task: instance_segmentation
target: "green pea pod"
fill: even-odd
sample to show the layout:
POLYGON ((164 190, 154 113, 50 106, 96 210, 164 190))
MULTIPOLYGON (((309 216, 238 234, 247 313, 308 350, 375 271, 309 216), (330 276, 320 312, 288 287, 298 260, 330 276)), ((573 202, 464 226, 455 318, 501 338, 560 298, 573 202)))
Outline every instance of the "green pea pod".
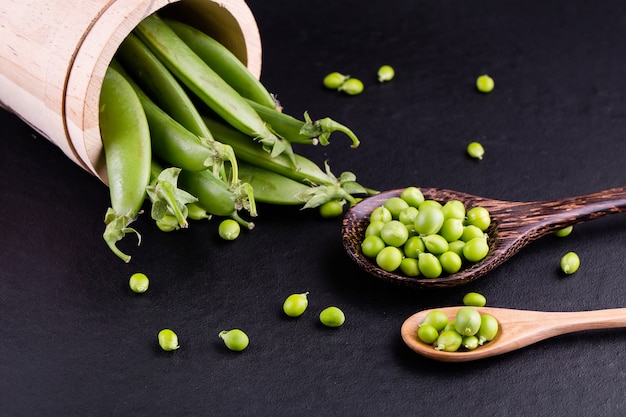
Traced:
POLYGON ((236 129, 261 142, 272 156, 278 156, 288 149, 288 143, 271 132, 260 117, 242 96, 238 93, 193 52, 158 15, 154 14, 146 18, 135 28, 135 32, 174 75, 216 113, 236 129))
MULTIPOLYGON (((228 161, 232 167, 231 171, 233 175, 232 179, 235 183, 238 179, 237 161, 232 147, 223 144, 213 139, 206 139, 200 138, 192 133, 171 117, 151 100, 130 76, 120 68, 119 72, 125 77, 127 82, 131 85, 139 99, 143 108, 150 127, 152 149, 157 156, 169 164, 187 170, 200 171, 212 166, 216 175, 222 170, 223 161, 228 161)), ((119 64, 115 60, 111 65, 117 69, 119 64)))
POLYGON ((206 212, 214 215, 231 217, 246 227, 250 229, 254 227, 253 223, 245 221, 239 216, 238 212, 243 209, 247 210, 253 218, 257 215, 255 198, 254 197, 252 187, 246 183, 240 183, 230 186, 223 181, 213 175, 210 170, 198 171, 188 171, 182 170, 178 178, 180 187, 194 196, 199 200, 195 203, 203 208, 206 212))
POLYGON ((124 253, 116 247, 116 242, 120 240, 128 233, 136 233, 140 242, 140 235, 133 229, 128 226, 137 216, 145 199, 147 186, 150 180, 151 151, 149 126, 142 105, 130 84, 114 68, 108 68, 104 78, 101 92, 99 114, 100 129, 106 162, 111 205, 105 217, 106 228, 103 237, 110 249, 125 262, 130 262, 130 256, 124 253))
POLYGON ((212 69, 241 95, 267 108, 276 108, 277 104, 274 97, 269 93, 265 87, 232 52, 210 36, 199 30, 193 27, 181 22, 169 19, 163 19, 185 43, 212 69))
POLYGON ((192 101, 181 85, 172 74, 137 36, 131 33, 122 43, 116 53, 116 57, 131 77, 156 104, 178 122, 192 133, 201 138, 209 139, 213 138, 192 101))
POLYGON ((292 179, 268 170, 251 165, 244 162, 239 162, 239 169, 240 179, 252 186, 254 193, 254 197, 257 202, 278 205, 303 205, 304 201, 298 196, 309 191, 310 187, 301 182, 296 181, 292 179))
POLYGON ((273 158, 265 152, 259 144, 251 141, 249 137, 219 121, 204 115, 205 122, 216 138, 219 142, 230 145, 233 149, 238 160, 276 172, 297 181, 311 182, 315 184, 333 184, 334 180, 316 164, 312 161, 298 154, 294 154, 297 167, 295 170, 287 155, 279 155, 273 158))
POLYGON ((280 136, 292 143, 311 144, 320 144, 324 146, 328 145, 331 133, 338 131, 347 135, 352 141, 352 148, 358 147, 360 142, 356 135, 347 127, 339 123, 328 117, 319 120, 313 121, 307 112, 304 113, 304 122, 294 117, 280 111, 263 106, 253 102, 249 102, 259 115, 270 127, 274 131, 280 136))

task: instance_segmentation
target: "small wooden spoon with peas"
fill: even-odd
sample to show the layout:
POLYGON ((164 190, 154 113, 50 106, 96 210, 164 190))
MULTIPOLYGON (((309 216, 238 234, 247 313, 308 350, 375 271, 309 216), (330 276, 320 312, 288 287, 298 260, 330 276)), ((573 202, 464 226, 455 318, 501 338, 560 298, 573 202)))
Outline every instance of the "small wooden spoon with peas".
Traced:
POLYGON ((366 198, 349 209, 343 220, 342 231, 343 245, 349 256, 363 269, 374 276, 386 281, 413 287, 446 287, 464 284, 479 278, 503 263, 532 241, 565 227, 597 218, 602 216, 626 211, 626 187, 619 187, 590 194, 552 201, 522 202, 502 201, 451 190, 436 188, 420 188, 425 198, 443 202, 455 199, 463 202, 467 209, 479 205, 490 211, 492 222, 487 230, 490 249, 487 256, 483 260, 453 274, 442 276, 438 278, 410 277, 394 272, 388 272, 378 267, 373 260, 367 258, 362 254, 360 245, 363 240, 371 212, 389 198, 399 196, 404 189, 391 190, 366 198))
MULTIPOLYGON (((419 312, 408 318, 401 327, 401 335, 407 346, 419 354, 432 359, 445 362, 462 362, 475 360, 498 355, 522 348, 549 338, 578 331, 626 327, 626 308, 571 312, 547 312, 487 307, 474 307, 482 314, 490 314, 496 318, 500 327, 494 339, 473 350, 450 352, 436 350, 433 346, 420 341, 417 335, 417 331, 424 318, 432 309, 419 312)), ((461 306, 436 309, 444 312, 451 321, 461 306)))

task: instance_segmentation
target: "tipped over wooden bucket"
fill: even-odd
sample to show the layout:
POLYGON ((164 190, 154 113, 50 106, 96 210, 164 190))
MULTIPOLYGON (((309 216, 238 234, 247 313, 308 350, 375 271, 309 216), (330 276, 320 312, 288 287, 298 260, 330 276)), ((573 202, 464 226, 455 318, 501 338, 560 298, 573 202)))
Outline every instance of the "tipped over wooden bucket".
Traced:
POLYGON ((3 0, 0 4, 0 106, 16 114, 37 131, 55 144, 77 164, 106 182, 106 169, 99 127, 99 100, 103 77, 110 62, 125 37, 147 16, 158 11, 197 27, 215 38, 231 50, 259 78, 261 69, 261 43, 257 25, 251 11, 243 0, 3 0))

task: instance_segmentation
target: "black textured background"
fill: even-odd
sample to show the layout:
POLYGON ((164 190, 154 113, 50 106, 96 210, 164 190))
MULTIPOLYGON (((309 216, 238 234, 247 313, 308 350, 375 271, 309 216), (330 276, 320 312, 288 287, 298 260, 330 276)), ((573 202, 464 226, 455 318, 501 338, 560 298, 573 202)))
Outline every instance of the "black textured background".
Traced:
MULTIPOLYGON (((138 249, 129 237, 124 247, 134 256, 129 266, 112 256, 101 239, 103 214, 108 206, 108 190, 15 116, 0 110, 0 416, 318 416, 519 415, 616 416, 626 414, 626 332, 618 330, 592 331, 555 338, 506 355, 467 364, 442 364, 419 357, 402 344, 399 328, 405 319, 420 309, 458 304, 467 291, 483 292, 491 306, 556 311, 624 307, 626 295, 626 217, 615 215, 581 225, 566 239, 547 237, 531 245, 489 275, 464 287, 420 292, 387 285, 365 275, 342 252, 339 220, 322 220, 316 213, 262 206, 255 230, 228 244, 216 238, 216 222, 194 223, 189 230, 164 235, 145 217, 136 222, 144 241, 138 249), (290 293, 310 291, 310 309, 297 321, 281 315, 282 300, 290 293), (252 341, 240 355, 226 350, 216 334, 232 326, 244 329, 252 341), (341 307, 348 318, 343 328, 324 329, 316 322, 319 311, 330 304, 341 307), (172 354, 159 351, 156 333, 165 326, 177 331, 182 347, 172 354), (578 273, 565 278, 557 269, 560 256, 573 249, 583 261, 578 273), (126 279, 137 270, 151 277, 150 292, 137 296, 129 291, 126 279)), ((558 199, 626 184, 626 3, 619 1, 590 2, 582 0, 471 1, 249 0, 263 39, 263 82, 278 96, 288 113, 298 116, 307 109, 314 118, 330 116, 354 129, 363 144, 350 150, 347 139, 336 133, 330 147, 300 150, 317 161, 329 160, 334 172, 354 171, 362 184, 382 190, 410 185, 443 187, 499 199, 520 200, 558 199), (367 87, 361 96, 349 97, 322 88, 322 76, 335 69, 362 79, 367 87), (476 93, 475 77, 485 72, 495 77, 496 89, 488 95, 476 93), (477 139, 487 148, 484 161, 466 158, 465 145, 477 139), (392 82, 380 85, 374 77, 381 64, 393 64, 397 74, 392 82)))

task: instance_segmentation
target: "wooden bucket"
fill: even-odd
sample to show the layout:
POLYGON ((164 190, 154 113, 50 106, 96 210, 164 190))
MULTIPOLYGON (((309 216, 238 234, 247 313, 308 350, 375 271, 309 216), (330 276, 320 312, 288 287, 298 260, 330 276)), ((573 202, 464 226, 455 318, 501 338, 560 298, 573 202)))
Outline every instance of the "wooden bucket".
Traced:
POLYGON ((99 97, 105 71, 122 41, 145 17, 157 11, 179 19, 204 31, 220 41, 245 63, 254 75, 259 77, 261 69, 261 44, 258 28, 251 11, 243 0, 1 0, 0 5, 0 106, 16 114, 37 131, 55 144, 73 161, 106 183, 106 170, 99 128, 99 97))

